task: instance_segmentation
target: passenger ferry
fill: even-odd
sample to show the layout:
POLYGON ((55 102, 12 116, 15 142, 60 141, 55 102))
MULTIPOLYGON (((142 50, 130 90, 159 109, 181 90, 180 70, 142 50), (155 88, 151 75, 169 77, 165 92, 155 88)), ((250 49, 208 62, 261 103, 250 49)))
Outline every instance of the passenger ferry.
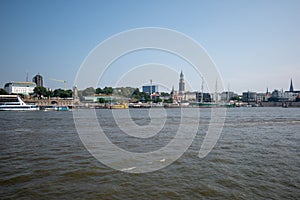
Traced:
POLYGON ((0 111, 32 111, 39 110, 39 108, 35 105, 28 105, 22 101, 22 99, 17 95, 0 95, 0 111))

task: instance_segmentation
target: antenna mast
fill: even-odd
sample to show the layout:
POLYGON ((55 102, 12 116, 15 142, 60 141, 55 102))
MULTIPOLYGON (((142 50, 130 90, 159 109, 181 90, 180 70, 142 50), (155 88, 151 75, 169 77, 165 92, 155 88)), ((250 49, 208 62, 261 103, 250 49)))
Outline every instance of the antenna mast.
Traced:
POLYGON ((217 83, 217 79, 216 78, 215 91, 215 101, 216 103, 218 99, 217 94, 218 87, 217 83))
POLYGON ((203 78, 202 76, 201 90, 201 98, 200 102, 203 103, 203 99, 204 95, 203 93, 204 91, 203 84, 204 84, 203 81, 204 83, 203 78))

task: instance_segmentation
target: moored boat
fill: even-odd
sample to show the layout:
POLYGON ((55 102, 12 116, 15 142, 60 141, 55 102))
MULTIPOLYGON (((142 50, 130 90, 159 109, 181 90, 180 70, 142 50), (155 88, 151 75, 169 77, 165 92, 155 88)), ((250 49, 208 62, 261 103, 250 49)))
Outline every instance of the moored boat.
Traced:
POLYGON ((58 106, 54 108, 56 109, 54 110, 59 111, 69 111, 70 110, 68 106, 58 106))
POLYGON ((195 106, 202 108, 212 108, 217 107, 220 105, 218 103, 212 102, 198 102, 194 104, 197 105, 195 106))
POLYGON ((128 105, 126 104, 112 104, 114 105, 110 105, 109 108, 112 109, 128 109, 128 105))
POLYGON ((17 95, 0 95, 0 111, 35 111, 40 109, 35 105, 30 105, 23 102, 21 98, 17 95))

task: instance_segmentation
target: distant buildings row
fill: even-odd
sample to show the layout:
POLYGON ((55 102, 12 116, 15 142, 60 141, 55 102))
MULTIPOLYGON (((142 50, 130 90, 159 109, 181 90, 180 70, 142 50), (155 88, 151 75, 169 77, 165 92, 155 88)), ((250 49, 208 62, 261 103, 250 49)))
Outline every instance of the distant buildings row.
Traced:
MULTIPOLYGON (((219 101, 223 102, 227 102, 231 100, 234 100, 246 102, 273 102, 300 101, 300 91, 294 90, 292 79, 291 79, 289 91, 277 90, 272 91, 274 92, 269 92, 267 88, 266 93, 260 93, 247 91, 242 93, 242 95, 239 95, 231 91, 225 91, 221 93, 211 93, 197 92, 193 92, 185 91, 185 84, 183 72, 181 70, 179 81, 179 88, 178 93, 173 87, 171 92, 171 96, 175 102, 215 102, 219 101)), ((158 87, 157 85, 153 85, 149 86, 143 86, 143 92, 145 92, 152 95, 159 94, 158 87), (150 92, 150 88, 151 90, 153 92, 150 92)))
POLYGON ((292 79, 291 80, 290 85, 290 89, 287 91, 279 90, 275 89, 273 92, 269 92, 267 88, 267 90, 266 93, 259 93, 253 92, 247 91, 249 92, 243 92, 242 97, 242 101, 245 102, 283 102, 290 101, 288 102, 296 101, 300 101, 300 91, 298 91, 294 90, 292 79))
MULTIPOLYGON (((237 100, 245 102, 273 102, 300 101, 300 91, 294 90, 293 81, 290 82, 290 87, 288 91, 278 90, 274 90, 273 92, 269 92, 268 90, 264 93, 250 92, 252 91, 243 92, 241 96, 231 91, 225 91, 221 93, 204 93, 203 91, 199 92, 193 92, 185 91, 185 82, 182 70, 179 77, 178 93, 173 87, 170 93, 170 97, 161 97, 159 91, 158 85, 152 85, 152 80, 150 85, 142 86, 142 91, 150 95, 154 98, 172 98, 173 102, 179 103, 186 102, 214 102, 218 101, 227 102, 231 100, 237 100)), ((4 89, 7 93, 12 94, 17 94, 28 95, 34 92, 34 88, 37 86, 43 86, 43 77, 39 74, 33 77, 32 82, 9 82, 4 85, 4 89)))

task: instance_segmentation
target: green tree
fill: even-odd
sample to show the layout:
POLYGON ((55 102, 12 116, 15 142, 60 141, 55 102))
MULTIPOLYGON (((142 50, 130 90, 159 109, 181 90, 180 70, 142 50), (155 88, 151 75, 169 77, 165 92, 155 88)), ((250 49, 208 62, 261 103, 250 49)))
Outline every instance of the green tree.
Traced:
POLYGON ((145 102, 149 102, 151 99, 150 100, 150 95, 144 92, 140 92, 138 88, 136 88, 132 94, 131 98, 135 99, 139 101, 145 102))
POLYGON ((136 88, 126 87, 118 87, 120 88, 115 88, 113 94, 116 95, 128 98, 130 98, 135 89, 136 88))
POLYGON ((46 96, 49 97, 53 97, 54 95, 53 91, 49 90, 47 90, 46 96))
POLYGON ((169 99, 164 100, 165 103, 173 103, 173 98, 169 98, 169 99))
POLYGON ((95 91, 96 94, 102 94, 103 92, 104 91, 100 88, 97 88, 95 91))
POLYGON ((86 89, 82 91, 82 96, 90 96, 95 94, 95 89, 93 87, 90 87, 86 88, 86 89))
POLYGON ((57 89, 53 91, 53 95, 54 97, 67 98, 71 98, 72 96, 72 90, 63 90, 59 88, 60 89, 57 89))
POLYGON ((110 101, 103 99, 105 98, 99 98, 99 103, 108 103, 110 101))
POLYGON ((156 103, 162 102, 162 99, 158 97, 154 99, 153 102, 156 103))
POLYGON ((137 87, 132 94, 132 97, 135 96, 139 95, 140 93, 139 89, 137 87))
POLYGON ((113 88, 111 87, 104 87, 103 89, 103 93, 107 95, 109 95, 113 93, 113 88))
POLYGON ((169 97, 170 95, 170 94, 165 92, 162 92, 159 94, 163 97, 169 97))
POLYGON ((47 96, 47 89, 45 87, 41 86, 36 86, 34 89, 34 93, 40 98, 42 96, 47 96))

